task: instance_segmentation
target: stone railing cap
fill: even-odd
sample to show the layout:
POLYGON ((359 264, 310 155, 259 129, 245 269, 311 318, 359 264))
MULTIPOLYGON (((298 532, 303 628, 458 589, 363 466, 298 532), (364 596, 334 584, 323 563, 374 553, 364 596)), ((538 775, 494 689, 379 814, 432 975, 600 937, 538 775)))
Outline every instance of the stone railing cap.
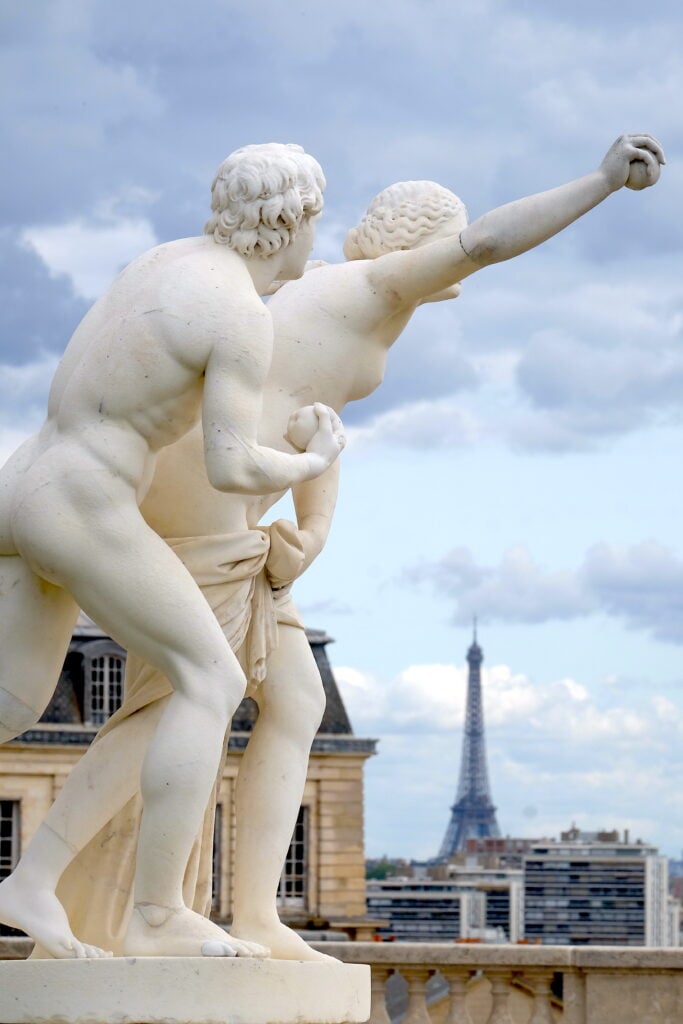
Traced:
POLYGON ((441 943, 367 942, 329 943, 320 944, 316 947, 347 962, 395 966, 405 965, 444 966, 479 966, 520 968, 526 966, 560 968, 570 965, 573 950, 569 947, 441 943))
POLYGON ((360 942, 325 943, 312 943, 317 948, 348 963, 369 963, 374 965, 400 968, 401 966, 452 967, 531 969, 628 970, 659 971, 683 970, 683 948, 609 947, 585 947, 506 944, 502 945, 455 943, 360 942))

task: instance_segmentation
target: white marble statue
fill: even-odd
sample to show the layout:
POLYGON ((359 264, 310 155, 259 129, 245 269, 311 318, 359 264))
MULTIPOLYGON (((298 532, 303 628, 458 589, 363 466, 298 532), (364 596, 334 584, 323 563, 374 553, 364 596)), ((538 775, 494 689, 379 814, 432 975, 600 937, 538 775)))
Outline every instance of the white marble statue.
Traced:
MULTIPOLYGON (((134 955, 194 955, 210 942, 212 953, 266 954, 264 949, 237 942, 228 947, 222 930, 183 905, 183 873, 220 764, 226 730, 246 687, 245 674, 191 574, 143 518, 138 507, 152 479, 156 454, 202 422, 202 477, 209 489, 265 495, 318 475, 334 461, 344 443, 336 413, 316 405, 317 430, 304 453, 282 452, 257 443, 262 391, 272 356, 272 317, 259 297, 276 277, 294 278, 302 274, 322 204, 323 176, 318 164, 299 147, 271 144, 237 150, 219 168, 212 189, 212 216, 203 235, 158 246, 131 263, 87 314, 70 341, 53 381, 45 425, 6 464, 0 476, 0 739, 4 743, 36 723, 54 690, 80 606, 117 641, 168 677, 173 691, 149 740, 139 774, 144 810, 136 860, 135 907, 125 936, 124 951, 134 955)), ((97 956, 104 951, 78 942, 46 879, 29 872, 6 880, 0 888, 0 919, 34 934, 54 957, 97 956)), ((42 835, 43 854, 71 855, 70 840, 47 826, 42 835)))
MULTIPOLYGON (((293 486, 297 525, 281 520, 268 528, 257 525, 283 489, 258 497, 243 493, 220 493, 210 485, 201 461, 202 433, 197 428, 160 453, 153 483, 142 508, 147 521, 167 542, 197 580, 245 670, 260 712, 238 773, 234 916, 231 935, 269 948, 278 958, 309 959, 321 957, 278 920, 275 902, 277 886, 302 795, 309 751, 325 705, 322 684, 289 592, 289 585, 319 553, 327 538, 336 499, 338 463, 317 478, 293 486)), ((518 255, 557 233, 628 182, 634 161, 643 164, 653 184, 664 156, 657 142, 645 134, 619 138, 598 169, 579 180, 496 209, 468 226, 463 204, 453 193, 431 182, 403 182, 380 193, 345 243, 346 263, 319 267, 277 291, 267 304, 276 329, 273 361, 265 389, 259 441, 291 455, 304 447, 316 428, 317 413, 301 404, 323 402, 339 412, 347 402, 368 396, 382 381, 388 351, 420 304, 458 296, 461 280, 485 266, 518 255)), ((124 853, 134 847, 140 807, 136 796, 149 735, 157 735, 156 722, 174 693, 171 682, 137 656, 129 657, 125 704, 106 726, 72 774, 14 874, 17 893, 37 878, 63 901, 78 937, 116 951, 123 949, 134 896, 124 853)), ((204 827, 195 826, 197 841, 185 869, 185 902, 205 914, 208 904, 213 803, 203 802, 204 827)), ((40 930, 26 917, 22 926, 43 942, 40 930)))

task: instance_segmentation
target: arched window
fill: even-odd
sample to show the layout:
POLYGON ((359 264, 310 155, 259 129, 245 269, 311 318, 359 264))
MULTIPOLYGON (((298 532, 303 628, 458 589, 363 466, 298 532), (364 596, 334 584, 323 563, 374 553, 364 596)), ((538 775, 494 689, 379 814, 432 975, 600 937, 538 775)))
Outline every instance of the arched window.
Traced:
POLYGON ((84 673, 85 719, 88 724, 102 725, 122 704, 125 669, 125 652, 112 641, 102 641, 89 645, 84 654, 84 673))

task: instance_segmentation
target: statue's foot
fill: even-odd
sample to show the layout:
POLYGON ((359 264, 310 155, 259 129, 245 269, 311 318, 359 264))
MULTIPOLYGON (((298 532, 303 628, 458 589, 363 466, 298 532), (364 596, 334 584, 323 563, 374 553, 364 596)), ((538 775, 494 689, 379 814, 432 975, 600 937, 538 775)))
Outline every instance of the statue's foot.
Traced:
POLYGON ((175 908, 162 907, 154 904, 143 903, 135 905, 123 945, 125 956, 234 956, 263 958, 269 956, 269 950, 258 943, 235 938, 213 922, 185 907, 175 908))
POLYGON ((310 961, 328 961, 338 962, 335 958, 314 949, 290 928, 278 921, 267 924, 251 924, 247 923, 231 929, 231 936, 236 936, 243 940, 255 941, 270 948, 271 959, 310 961))
POLYGON ((95 946, 80 942, 72 933, 66 913, 52 890, 38 887, 33 883, 24 882, 17 872, 0 882, 0 922, 25 932, 52 957, 60 959, 112 957, 112 953, 95 946))

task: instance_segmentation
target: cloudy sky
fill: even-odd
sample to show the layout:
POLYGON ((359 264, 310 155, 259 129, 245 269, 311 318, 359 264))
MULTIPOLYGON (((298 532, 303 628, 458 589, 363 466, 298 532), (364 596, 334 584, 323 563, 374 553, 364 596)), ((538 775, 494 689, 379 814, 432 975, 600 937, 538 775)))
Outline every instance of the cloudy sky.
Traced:
POLYGON ((593 170, 619 132, 649 130, 661 139, 669 159, 658 187, 639 193, 623 190, 542 249, 468 279, 458 301, 421 308, 391 355, 385 384, 373 397, 346 410, 350 434, 337 519, 327 550, 297 589, 308 624, 337 638, 330 651, 357 733, 380 738, 379 755, 367 768, 367 851, 424 857, 438 851, 457 783, 465 686, 464 658, 476 612, 485 656, 485 699, 491 781, 501 829, 511 835, 555 835, 574 820, 583 827, 625 827, 676 856, 683 846, 683 563, 680 478, 683 302, 681 199, 683 192, 683 14, 678 1, 556 4, 541 0, 349 0, 277 2, 122 0, 7 0, 0 8, 3 188, 0 194, 0 453, 4 456, 40 423, 50 376, 74 326, 124 263, 156 242, 199 233, 208 209, 208 187, 218 161, 240 144, 273 140, 300 142, 323 163, 329 184, 315 256, 339 261, 343 236, 378 190, 399 179, 434 179, 462 195, 472 218, 513 198, 559 184, 593 170))

